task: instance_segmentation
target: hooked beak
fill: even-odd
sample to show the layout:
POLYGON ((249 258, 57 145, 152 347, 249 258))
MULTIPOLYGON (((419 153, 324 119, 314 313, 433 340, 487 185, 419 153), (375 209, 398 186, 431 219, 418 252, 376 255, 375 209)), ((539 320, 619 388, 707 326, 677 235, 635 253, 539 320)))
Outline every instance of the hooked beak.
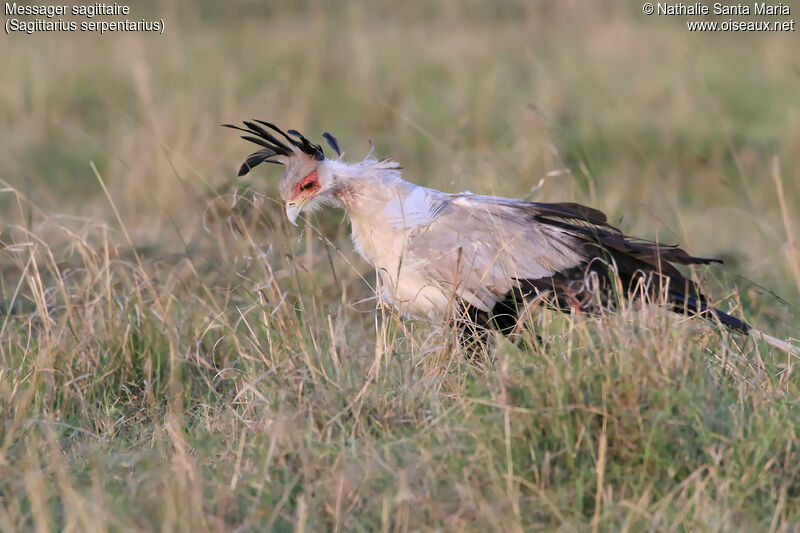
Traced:
POLYGON ((295 204, 287 203, 285 207, 286 213, 288 219, 293 225, 297 226, 296 220, 302 210, 303 204, 295 204))

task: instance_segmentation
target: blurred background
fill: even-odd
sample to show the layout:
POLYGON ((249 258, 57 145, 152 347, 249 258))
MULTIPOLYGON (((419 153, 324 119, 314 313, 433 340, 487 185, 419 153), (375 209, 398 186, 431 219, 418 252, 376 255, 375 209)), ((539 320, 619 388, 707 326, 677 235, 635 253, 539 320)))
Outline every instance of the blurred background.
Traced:
POLYGON ((276 190, 282 168, 265 164, 241 180, 235 171, 253 147, 219 125, 256 117, 299 130, 318 143, 324 130, 336 134, 348 160, 361 160, 374 142, 374 156, 398 159, 408 180, 442 190, 591 204, 629 234, 681 244, 694 255, 720 257, 727 263, 694 271, 718 306, 783 339, 800 336, 800 37, 791 33, 689 33, 684 17, 644 16, 640 2, 534 1, 135 1, 128 19, 164 19, 165 33, 37 33, 0 36, 0 449, 0 530, 32 529, 301 530, 307 516, 312 530, 448 527, 506 530, 596 527, 646 529, 766 529, 798 523, 797 375, 788 356, 693 320, 649 314, 595 320, 536 318, 543 339, 530 349, 502 344, 486 364, 449 349, 447 332, 374 313, 371 268, 355 256, 342 210, 319 211, 298 228, 288 225, 276 190))
MULTIPOLYGON (((233 2, 136 2, 128 19, 164 19, 164 35, 141 33, 47 33, 3 35, 0 89, 0 178, 49 215, 109 222, 110 205, 89 162, 94 162, 137 246, 168 253, 213 237, 202 220, 210 204, 233 205, 218 198, 249 190, 267 196, 261 210, 275 216, 279 167, 261 168, 245 182, 235 181, 235 169, 250 148, 218 124, 257 117, 300 130, 314 139, 326 129, 337 135, 348 159, 362 159, 373 140, 376 154, 400 160, 410 181, 448 191, 469 191, 551 201, 581 201, 604 210, 629 233, 684 244, 692 253, 724 257, 728 268, 778 293, 798 308, 798 276, 779 203, 776 176, 780 178, 791 227, 798 228, 800 188, 800 73, 798 33, 690 33, 681 17, 643 16, 639 4, 564 2, 315 2, 269 3, 241 0, 233 2)), ((341 211, 314 215, 334 243, 348 247, 341 211)), ((0 194, 1 224, 43 221, 15 208, 13 193, 0 194)), ((752 283, 731 277, 746 298, 759 298, 752 283)), ((784 305, 769 311, 788 318, 784 305)))

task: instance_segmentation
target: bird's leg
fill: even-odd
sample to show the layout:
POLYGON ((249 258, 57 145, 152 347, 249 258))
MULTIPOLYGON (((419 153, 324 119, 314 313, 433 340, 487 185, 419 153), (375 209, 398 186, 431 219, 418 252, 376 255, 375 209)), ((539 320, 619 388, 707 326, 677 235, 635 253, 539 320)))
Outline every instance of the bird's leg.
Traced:
POLYGON ((488 326, 488 314, 465 302, 461 302, 459 306, 459 311, 453 321, 453 324, 457 331, 458 340, 461 347, 468 355, 473 356, 480 352, 485 352, 488 348, 489 333, 488 326))

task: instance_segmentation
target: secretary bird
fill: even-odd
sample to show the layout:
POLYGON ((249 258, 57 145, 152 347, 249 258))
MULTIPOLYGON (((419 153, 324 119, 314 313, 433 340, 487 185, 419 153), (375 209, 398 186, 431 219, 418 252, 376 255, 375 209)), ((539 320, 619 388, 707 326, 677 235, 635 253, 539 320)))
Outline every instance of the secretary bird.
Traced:
MULTIPOLYGON (((264 161, 286 166, 278 188, 289 220, 294 225, 299 214, 327 204, 344 208, 349 218, 355 250, 379 272, 382 299, 407 316, 460 325, 465 340, 476 339, 483 345, 488 327, 507 335, 516 328, 520 313, 529 302, 542 301, 564 312, 596 313, 621 298, 638 300, 664 297, 671 311, 703 316, 745 335, 752 329, 747 323, 711 306, 693 281, 682 275, 675 265, 722 263, 717 259, 692 256, 677 246, 630 237, 608 223, 604 212, 575 203, 540 203, 467 193, 449 194, 403 181, 400 164, 389 159, 366 159, 352 164, 343 162, 338 141, 327 132, 322 135, 338 158, 326 158, 322 149, 295 130, 283 131, 268 121, 243 121, 243 126, 223 125, 246 133, 241 138, 261 146, 239 168, 240 177, 264 161)), ((752 330, 772 344, 787 350, 787 343, 752 330)))

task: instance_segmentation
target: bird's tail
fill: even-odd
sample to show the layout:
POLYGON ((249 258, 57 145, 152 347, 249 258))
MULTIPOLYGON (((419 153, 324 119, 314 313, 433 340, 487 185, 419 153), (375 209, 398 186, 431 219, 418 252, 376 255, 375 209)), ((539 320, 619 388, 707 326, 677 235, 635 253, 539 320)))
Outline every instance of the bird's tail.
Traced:
POLYGON ((699 302, 693 298, 688 298, 676 292, 670 292, 668 296, 674 311, 679 312, 687 309, 696 314, 710 318, 714 317, 721 323, 727 327, 758 340, 762 340, 771 346, 784 352, 800 358, 800 346, 796 346, 772 336, 752 327, 743 321, 724 312, 716 308, 708 306, 704 302, 699 302))
POLYGON ((714 307, 709 306, 703 301, 701 301, 697 298, 687 296, 678 292, 670 291, 667 296, 668 300, 672 307, 673 311, 680 313, 685 310, 712 320, 715 318, 725 326, 746 335, 752 330, 751 326, 745 322, 714 307))
POLYGON ((800 358, 800 346, 796 346, 765 333, 755 328, 751 328, 749 333, 752 338, 762 340, 775 348, 800 358))

